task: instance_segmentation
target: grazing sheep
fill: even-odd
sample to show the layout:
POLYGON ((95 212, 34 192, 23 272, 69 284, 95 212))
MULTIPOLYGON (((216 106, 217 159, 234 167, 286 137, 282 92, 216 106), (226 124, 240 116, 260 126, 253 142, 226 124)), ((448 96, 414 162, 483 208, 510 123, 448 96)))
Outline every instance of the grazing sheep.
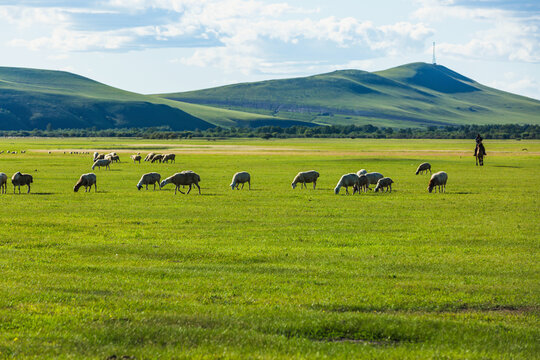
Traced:
POLYGON ((230 184, 232 191, 236 187, 237 190, 239 190, 239 184, 242 184, 242 190, 243 188, 245 183, 247 182, 249 186, 249 191, 250 189, 250 174, 247 172, 239 172, 235 173, 232 179, 232 183, 230 184))
POLYGON ((358 171, 357 174, 359 176, 367 174, 367 170, 363 169, 362 169, 358 171))
POLYGON ((116 154, 112 155, 111 158, 112 162, 120 162, 119 156, 116 154))
POLYGON ((101 160, 96 160, 92 166, 92 170, 94 170, 96 166, 100 169, 102 167, 108 168, 110 171, 110 166, 111 160, 109 159, 99 159, 101 160))
POLYGON ((359 177, 357 174, 353 173, 349 173, 342 176, 339 181, 334 190, 335 194, 339 194, 340 189, 341 187, 345 187, 346 188, 346 192, 347 196, 349 194, 348 189, 348 187, 353 187, 356 185, 359 189, 359 177))
POLYGON ((161 162, 166 163, 168 163, 169 160, 174 163, 175 161, 175 154, 170 153, 172 154, 167 154, 163 155, 161 162))
POLYGON ((437 185, 439 189, 439 192, 445 192, 445 187, 447 182, 448 176, 446 172, 442 171, 441 171, 432 175, 428 185, 428 190, 430 194, 437 185))
POLYGON ((378 180, 384 177, 381 173, 375 172, 371 172, 364 175, 369 179, 368 190, 372 190, 369 187, 370 184, 377 184, 378 180))
POLYGON ((364 174, 362 175, 360 175, 359 178, 358 185, 355 184, 353 187, 353 194, 357 192, 360 193, 361 190, 365 192, 369 189, 369 181, 366 175, 364 174))
POLYGON ((151 163, 155 163, 153 162, 159 161, 161 163, 163 159, 164 155, 160 154, 157 154, 153 156, 151 160, 151 163))
POLYGON ((78 181, 74 187, 74 192, 78 192, 79 188, 82 186, 86 187, 85 188, 85 192, 91 190, 92 185, 94 185, 95 191, 96 193, 97 191, 97 178, 95 174, 93 173, 89 173, 81 175, 78 181))
POLYGON ((7 194, 7 180, 8 178, 6 174, 4 173, 0 173, 0 192, 5 194, 6 192, 7 194))
POLYGON ((97 156, 95 152, 94 157, 95 155, 94 160, 94 162, 98 160, 102 160, 105 159, 106 155, 107 154, 97 154, 97 156))
POLYGON ((291 185, 293 189, 297 186, 296 183, 302 183, 301 188, 304 187, 308 188, 307 187, 306 183, 313 183, 313 189, 315 189, 317 180, 319 176, 320 176, 318 172, 313 170, 308 171, 304 172, 299 172, 294 179, 291 185))
POLYGON ((378 192, 379 190, 383 191, 383 188, 386 188, 386 192, 391 192, 392 189, 391 184, 394 183, 392 179, 388 177, 384 177, 384 178, 379 179, 375 188, 375 192, 378 192))
POLYGON ((152 152, 150 153, 146 156, 144 160, 145 162, 147 161, 151 161, 153 157, 156 154, 152 152))
POLYGON ((20 172, 16 172, 12 177, 12 183, 14 187, 14 194, 15 192, 15 188, 18 187, 19 191, 19 195, 20 193, 20 187, 25 185, 29 188, 28 189, 27 193, 30 193, 30 184, 33 183, 33 178, 31 175, 27 174, 23 174, 20 172))
POLYGON ((134 162, 134 163, 138 161, 140 164, 141 162, 141 156, 137 154, 138 155, 131 155, 131 157, 134 162))
POLYGON ((425 172, 427 173, 428 169, 431 175, 431 165, 429 163, 425 162, 425 163, 420 164, 417 169, 416 174, 417 175, 421 173, 425 172))
POLYGON ((201 190, 199 184, 197 183, 201 181, 200 176, 192 171, 183 171, 183 172, 175 174, 167 178, 160 183, 160 188, 170 183, 175 184, 175 195, 178 190, 183 194, 185 194, 178 188, 182 185, 189 185, 189 190, 187 191, 188 195, 193 185, 197 186, 199 190, 199 194, 201 194, 201 190))
POLYGON ((137 189, 139 190, 144 186, 142 185, 146 185, 146 190, 148 190, 148 185, 154 184, 154 191, 156 188, 156 182, 159 186, 160 178, 161 180, 161 175, 158 173, 153 172, 151 173, 147 173, 143 175, 142 176, 138 184, 137 185, 137 189))

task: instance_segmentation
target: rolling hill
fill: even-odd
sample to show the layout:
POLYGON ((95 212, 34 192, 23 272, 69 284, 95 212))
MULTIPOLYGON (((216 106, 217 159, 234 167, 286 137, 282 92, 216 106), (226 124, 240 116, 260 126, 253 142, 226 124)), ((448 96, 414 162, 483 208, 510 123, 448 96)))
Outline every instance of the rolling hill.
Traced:
POLYGON ((467 124, 497 124, 514 123, 540 124, 540 101, 505 92, 482 85, 443 66, 421 63, 414 63, 374 73, 357 70, 344 70, 308 77, 237 84, 195 91, 157 95, 165 99, 269 115, 321 124, 370 124, 382 126, 409 127, 432 125, 467 124))
POLYGON ((7 67, 0 67, 0 130, 26 130, 52 128, 95 128, 99 129, 167 126, 174 130, 190 130, 215 127, 279 125, 285 127, 293 125, 373 124, 377 126, 418 127, 430 125, 527 123, 540 125, 540 101, 512 94, 484 86, 443 66, 420 63, 415 63, 373 73, 357 70, 343 70, 308 77, 237 84, 196 91, 167 94, 143 95, 118 89, 72 73, 57 71, 7 67))

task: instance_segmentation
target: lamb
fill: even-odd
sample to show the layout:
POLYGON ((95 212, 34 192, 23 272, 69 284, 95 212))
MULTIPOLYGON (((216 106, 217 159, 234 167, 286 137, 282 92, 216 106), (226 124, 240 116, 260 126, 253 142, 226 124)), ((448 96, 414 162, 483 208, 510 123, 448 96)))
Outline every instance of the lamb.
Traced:
POLYGON ((142 185, 146 185, 146 190, 148 190, 148 185, 154 184, 154 191, 156 188, 156 182, 159 186, 160 178, 161 180, 161 175, 158 173, 153 172, 151 173, 147 173, 142 176, 138 184, 137 185, 137 189, 139 190, 144 186, 142 185))
POLYGON ((239 184, 242 184, 242 190, 243 188, 245 183, 247 182, 249 186, 249 191, 250 189, 250 174, 247 172, 238 172, 236 173, 235 173, 232 179, 232 183, 230 185, 232 190, 236 189, 239 190, 239 184))
POLYGON ((448 176, 446 172, 442 171, 441 171, 432 175, 428 185, 428 190, 430 194, 437 185, 439 189, 440 193, 442 188, 442 192, 445 192, 445 187, 447 182, 448 176))
POLYGON ((7 180, 8 178, 6 174, 4 173, 0 173, 0 192, 5 194, 6 192, 7 194, 7 180))
POLYGON ((384 177, 384 178, 379 179, 375 188, 375 192, 378 192, 379 190, 383 191, 383 188, 386 188, 386 192, 391 192, 392 189, 391 184, 394 183, 392 179, 388 177, 384 177))
POLYGON ((137 154, 138 155, 131 155, 131 157, 134 162, 134 163, 138 161, 140 164, 141 160, 141 156, 137 154))
POLYGON ((295 188, 297 183, 302 183, 301 187, 307 187, 306 183, 313 183, 313 189, 315 189, 317 180, 319 176, 320 176, 318 172, 314 170, 310 170, 310 171, 303 172, 299 172, 294 179, 291 185, 293 189, 295 188))
POLYGON ((23 174, 20 172, 18 172, 13 175, 11 180, 14 187, 14 194, 15 192, 15 187, 18 187, 19 191, 19 195, 20 193, 20 186, 22 186, 27 185, 28 189, 27 193, 30 193, 30 184, 33 183, 33 178, 31 175, 27 174, 23 174))
POLYGON ((362 169, 358 171, 357 174, 359 176, 367 174, 367 170, 363 169, 362 169))
POLYGON ((146 156, 144 160, 145 162, 147 161, 151 161, 153 157, 156 154, 152 152, 150 153, 146 156))
POLYGON ((161 161, 165 163, 168 163, 169 160, 174 163, 175 161, 175 154, 174 154, 170 153, 172 154, 167 154, 163 155, 163 157, 161 161))
POLYGON ((161 163, 163 159, 164 155, 160 154, 157 154, 153 156, 151 160, 151 163, 155 163, 153 162, 159 161, 161 163))
POLYGON ((349 194, 348 189, 348 187, 353 186, 351 187, 357 186, 359 189, 359 177, 357 174, 353 173, 349 173, 342 176, 334 190, 335 194, 339 194, 340 188, 345 186, 347 195, 349 194))
POLYGON ((425 172, 427 173, 428 169, 431 175, 431 165, 429 163, 425 162, 425 163, 420 164, 417 169, 416 174, 417 175, 421 173, 425 172))
POLYGON ((359 176, 359 181, 357 186, 356 183, 353 187, 353 194, 357 192, 360 193, 360 189, 361 190, 365 192, 369 189, 369 181, 366 175, 364 174, 359 176))
POLYGON ((95 161, 92 167, 92 170, 94 170, 96 166, 100 168, 99 169, 102 167, 108 168, 110 171, 110 166, 111 160, 109 159, 101 159, 95 161))
POLYGON ((183 195, 184 193, 179 189, 181 185, 189 185, 188 194, 191 190, 193 184, 199 188, 199 194, 201 194, 201 190, 198 184, 201 180, 199 175, 192 171, 188 170, 189 171, 184 171, 175 174, 167 178, 160 183, 160 188, 170 183, 175 184, 175 195, 178 189, 183 195))
POLYGON ((88 173, 80 176, 79 180, 73 188, 74 192, 78 192, 79 188, 84 185, 86 193, 89 189, 91 191, 92 184, 93 186, 94 184, 95 192, 97 192, 97 179, 95 174, 93 173, 88 173))

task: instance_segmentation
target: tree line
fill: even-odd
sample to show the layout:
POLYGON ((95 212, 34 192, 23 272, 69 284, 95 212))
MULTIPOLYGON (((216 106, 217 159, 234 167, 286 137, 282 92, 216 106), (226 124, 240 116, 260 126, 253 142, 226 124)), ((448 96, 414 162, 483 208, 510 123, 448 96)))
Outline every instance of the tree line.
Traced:
POLYGON ((173 131, 167 127, 133 128, 98 129, 94 128, 82 129, 53 129, 49 127, 45 130, 36 129, 32 130, 0 130, 0 136, 5 137, 128 137, 154 139, 180 139, 203 138, 211 140, 226 138, 261 138, 265 139, 276 138, 368 138, 419 139, 472 139, 479 133, 486 139, 540 139, 540 125, 521 125, 517 124, 495 125, 463 125, 420 128, 402 128, 380 127, 367 125, 299 126, 284 127, 274 126, 264 126, 255 128, 243 127, 235 127, 229 128, 215 127, 204 130, 184 131, 173 131))

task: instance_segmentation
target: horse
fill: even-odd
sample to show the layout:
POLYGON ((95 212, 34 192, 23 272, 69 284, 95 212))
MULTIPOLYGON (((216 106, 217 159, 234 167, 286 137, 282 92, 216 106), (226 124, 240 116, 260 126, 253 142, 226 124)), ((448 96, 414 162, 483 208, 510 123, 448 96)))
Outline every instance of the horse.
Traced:
POLYGON ((476 165, 483 166, 483 158, 486 154, 485 148, 482 143, 483 142, 477 142, 476 148, 475 149, 476 165))

